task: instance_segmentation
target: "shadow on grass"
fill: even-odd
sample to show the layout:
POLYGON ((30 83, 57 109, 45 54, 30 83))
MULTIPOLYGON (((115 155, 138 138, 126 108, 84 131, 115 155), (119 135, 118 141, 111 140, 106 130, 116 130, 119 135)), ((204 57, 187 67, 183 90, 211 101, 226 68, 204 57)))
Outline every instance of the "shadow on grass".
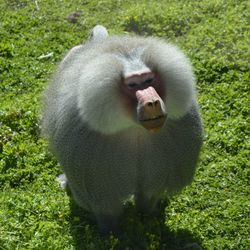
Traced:
POLYGON ((179 230, 176 232, 171 231, 164 223, 165 213, 165 209, 169 202, 167 201, 161 201, 160 205, 156 212, 152 215, 143 215, 136 213, 133 205, 131 204, 126 205, 124 218, 121 224, 121 233, 115 235, 111 234, 106 236, 100 236, 94 219, 90 214, 83 211, 71 198, 71 217, 70 215, 71 232, 76 250, 93 249, 100 249, 137 250, 157 249, 176 250, 196 250, 204 249, 202 246, 201 240, 193 235, 187 230, 179 230))

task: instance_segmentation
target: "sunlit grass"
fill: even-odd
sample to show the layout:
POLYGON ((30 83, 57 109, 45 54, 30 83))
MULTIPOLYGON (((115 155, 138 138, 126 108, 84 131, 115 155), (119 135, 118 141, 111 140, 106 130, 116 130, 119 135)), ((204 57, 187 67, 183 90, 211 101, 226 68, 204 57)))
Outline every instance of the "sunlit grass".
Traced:
POLYGON ((250 249, 249 196, 249 79, 249 6, 248 1, 135 1, 116 1, 112 0, 94 1, 44 1, 13 0, 0 2, 0 249, 152 249, 250 249), (163 37, 180 46, 190 58, 195 69, 200 105, 205 128, 205 141, 194 182, 169 202, 167 198, 163 199, 161 208, 155 216, 141 216, 135 213, 133 206, 129 205, 122 223, 122 231, 119 236, 111 235, 103 238, 98 235, 95 225, 90 215, 83 212, 73 204, 55 180, 60 172, 59 165, 47 149, 47 144, 40 136, 40 125, 41 96, 46 84, 57 64, 68 49, 87 39, 90 29, 97 23, 107 26, 112 34, 123 33, 133 33, 163 37), (80 15, 74 21, 69 15, 77 10, 80 15))

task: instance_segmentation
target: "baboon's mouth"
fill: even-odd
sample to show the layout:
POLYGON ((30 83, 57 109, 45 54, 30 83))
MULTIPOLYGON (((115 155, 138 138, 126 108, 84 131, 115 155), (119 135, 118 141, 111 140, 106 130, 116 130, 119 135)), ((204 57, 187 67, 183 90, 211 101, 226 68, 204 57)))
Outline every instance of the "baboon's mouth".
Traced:
POLYGON ((164 125, 166 120, 167 115, 160 115, 158 116, 146 119, 141 120, 139 121, 141 125, 145 128, 150 131, 154 131, 153 132, 160 130, 164 125))

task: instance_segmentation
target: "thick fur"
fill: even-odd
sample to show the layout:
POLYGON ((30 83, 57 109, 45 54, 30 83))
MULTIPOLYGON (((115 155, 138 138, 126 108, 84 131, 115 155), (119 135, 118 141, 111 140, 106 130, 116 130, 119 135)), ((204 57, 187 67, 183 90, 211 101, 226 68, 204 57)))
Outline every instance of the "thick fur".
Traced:
POLYGON ((96 216, 102 228, 107 229, 115 224, 122 213, 122 204, 130 195, 135 194, 139 208, 158 198, 162 192, 166 191, 171 194, 180 190, 192 180, 202 142, 202 127, 195 94, 195 81, 189 61, 178 48, 159 39, 153 38, 129 37, 105 37, 101 39, 93 39, 85 44, 75 47, 66 55, 45 94, 45 107, 43 123, 43 130, 49 140, 50 144, 62 166, 68 180, 68 184, 76 201, 84 208, 93 212, 96 216), (166 97, 165 101, 168 117, 164 128, 156 133, 150 133, 127 115, 120 99, 119 87, 126 59, 135 62, 137 66, 143 62, 145 66, 159 73, 166 88, 166 97))

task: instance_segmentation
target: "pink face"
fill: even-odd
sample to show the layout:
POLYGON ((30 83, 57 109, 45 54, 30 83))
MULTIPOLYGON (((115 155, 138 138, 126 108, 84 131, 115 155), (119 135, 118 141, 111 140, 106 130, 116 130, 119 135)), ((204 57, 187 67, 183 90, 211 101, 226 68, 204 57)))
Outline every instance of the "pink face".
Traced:
POLYGON ((165 95, 165 91, 164 87, 161 82, 159 74, 153 72, 149 70, 145 70, 141 71, 136 71, 130 74, 125 75, 121 86, 123 98, 125 101, 125 107, 131 115, 136 112, 136 117, 138 122, 145 128, 150 131, 156 131, 163 127, 165 123, 166 117, 165 105, 162 99, 164 99, 165 95))

